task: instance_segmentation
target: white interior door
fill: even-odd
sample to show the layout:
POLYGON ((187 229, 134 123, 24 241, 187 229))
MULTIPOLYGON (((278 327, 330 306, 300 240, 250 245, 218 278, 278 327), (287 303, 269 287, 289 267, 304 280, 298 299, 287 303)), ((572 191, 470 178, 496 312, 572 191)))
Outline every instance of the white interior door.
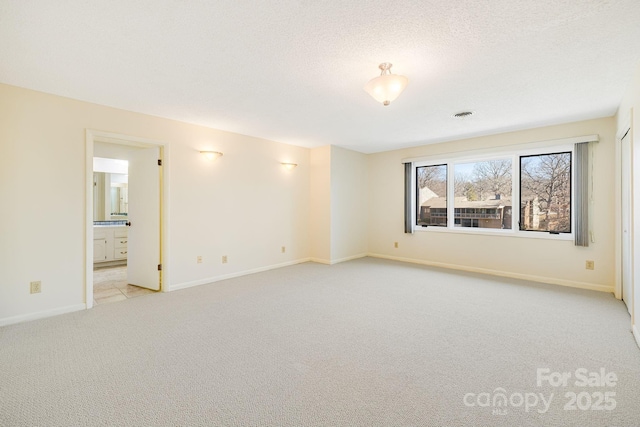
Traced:
POLYGON ((161 262, 160 241, 160 167, 157 163, 160 158, 160 147, 153 147, 136 150, 132 150, 129 159, 129 174, 128 178, 129 204, 128 216, 130 225, 128 232, 128 256, 127 267, 128 283, 134 285, 154 290, 160 290, 160 272, 157 267, 161 262))
POLYGON ((621 139, 621 154, 622 160, 621 169, 622 179, 621 183, 622 237, 622 299, 625 303, 630 314, 632 311, 632 292, 633 272, 632 265, 631 222, 632 215, 631 206, 631 196, 632 186, 631 167, 632 159, 629 135, 628 133, 621 139))

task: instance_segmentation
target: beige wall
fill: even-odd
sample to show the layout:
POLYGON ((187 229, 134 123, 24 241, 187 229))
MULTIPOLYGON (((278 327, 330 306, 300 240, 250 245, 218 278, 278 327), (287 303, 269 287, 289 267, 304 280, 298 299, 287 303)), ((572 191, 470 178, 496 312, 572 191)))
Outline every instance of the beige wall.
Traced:
POLYGON ((379 256, 391 257, 469 270, 482 271, 555 283, 612 291, 614 280, 614 188, 615 119, 611 118, 594 120, 463 140, 369 155, 369 253, 379 256), (575 137, 598 133, 601 141, 594 145, 593 174, 593 200, 591 226, 595 240, 588 248, 574 246, 573 242, 531 238, 465 234, 453 232, 417 232, 412 235, 404 233, 403 217, 404 181, 402 159, 416 157, 503 147, 515 144, 575 137), (594 260, 596 268, 592 272, 585 269, 585 260, 594 260), (399 248, 394 249, 394 242, 399 242, 399 248))
POLYGON ((169 170, 169 251, 171 255, 168 282, 172 286, 201 282, 229 275, 303 260, 309 257, 309 153, 308 149, 82 102, 0 84, 0 324, 35 317, 40 313, 53 314, 80 308, 84 304, 85 210, 85 132, 87 128, 167 142, 170 147, 166 165, 169 170), (198 151, 207 149, 222 151, 225 155, 213 163, 204 160, 198 151), (29 295, 29 281, 42 280, 42 294, 29 295), (290 172, 279 164, 285 161, 295 162, 299 166, 290 172), (224 265, 219 261, 222 255, 229 256, 229 263, 224 265), (196 264, 197 255, 203 256, 204 263, 196 264), (281 246, 286 246, 286 253, 281 253, 281 246))
POLYGON ((323 146, 311 150, 311 178, 310 225, 311 258, 317 262, 329 264, 367 255, 367 215, 366 194, 368 186, 367 176, 368 172, 367 155, 334 146, 323 146))
POLYGON ((325 263, 330 263, 331 257, 331 146, 325 146, 316 148, 310 150, 310 190, 311 194, 309 207, 310 211, 310 226, 309 230, 310 238, 310 250, 311 258, 315 261, 325 263))
POLYGON ((367 252, 368 214, 367 194, 368 182, 368 170, 367 155, 338 147, 332 146, 331 151, 331 262, 337 262, 357 257, 365 256, 367 252))
MULTIPOLYGON (((0 84, 0 318, 0 324, 82 308, 84 303, 85 209, 85 129, 91 129, 168 142, 167 159, 169 198, 168 218, 170 264, 168 270, 168 285, 178 288, 312 258, 327 263, 369 254, 558 283, 611 290, 614 279, 615 226, 614 169, 616 119, 607 118, 367 155, 332 146, 307 149, 92 104, 0 84), (571 241, 560 241, 452 233, 403 234, 403 158, 509 146, 515 144, 573 137, 598 133, 601 141, 594 146, 594 179, 592 227, 596 241, 588 248, 575 247, 571 241), (224 152, 224 156, 213 163, 204 160, 197 151, 210 149, 224 152), (42 294, 29 295, 29 281, 42 280, 42 294), (595 260, 596 269, 590 272, 583 267, 586 259, 595 260), (289 172, 279 164, 285 160, 299 165, 289 172), (222 255, 229 256, 229 264, 219 262, 222 255), (197 255, 203 256, 203 264, 196 264, 197 255)), ((638 84, 628 105, 638 104, 638 84)))

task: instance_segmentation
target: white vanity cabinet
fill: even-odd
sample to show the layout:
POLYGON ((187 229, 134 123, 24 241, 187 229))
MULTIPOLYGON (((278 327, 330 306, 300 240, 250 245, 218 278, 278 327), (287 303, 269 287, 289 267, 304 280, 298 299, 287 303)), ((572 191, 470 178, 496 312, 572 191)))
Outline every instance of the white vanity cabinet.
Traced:
POLYGON ((94 234, 93 248, 94 246, 93 253, 93 258, 94 262, 106 261, 106 238, 102 237, 103 238, 96 238, 94 234))
POLYGON ((118 260, 127 258, 127 247, 128 239, 126 226, 125 228, 114 231, 114 253, 113 258, 118 260))
POLYGON ((127 259, 128 230, 126 226, 94 226, 94 263, 111 262, 122 261, 127 259))

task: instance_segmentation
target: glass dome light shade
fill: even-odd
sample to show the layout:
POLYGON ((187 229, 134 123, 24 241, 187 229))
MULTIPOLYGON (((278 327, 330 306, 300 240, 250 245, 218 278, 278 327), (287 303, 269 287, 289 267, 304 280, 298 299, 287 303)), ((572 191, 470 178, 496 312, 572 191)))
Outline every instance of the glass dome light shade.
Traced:
POLYGON ((377 101, 387 106, 399 96, 408 84, 408 79, 404 76, 392 74, 387 70, 383 69, 383 74, 371 80, 364 86, 364 90, 372 96, 377 101), (386 70, 388 74, 384 74, 386 70))

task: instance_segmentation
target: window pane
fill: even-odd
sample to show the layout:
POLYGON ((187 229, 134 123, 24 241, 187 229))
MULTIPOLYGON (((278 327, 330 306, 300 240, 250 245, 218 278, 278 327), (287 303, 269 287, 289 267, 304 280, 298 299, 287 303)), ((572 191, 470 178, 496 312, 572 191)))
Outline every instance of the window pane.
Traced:
POLYGON ((463 227, 505 229, 512 229, 512 161, 508 159, 486 161, 458 164, 454 165, 454 185, 455 227, 463 227))
POLYGON ((520 205, 520 230, 571 233, 571 152, 560 153, 546 154, 520 157, 520 186, 521 190, 520 205))
POLYGON ((417 192, 417 225, 438 226, 447 227, 447 200, 446 196, 447 186, 447 165, 436 165, 434 166, 424 166, 416 168, 417 192))

